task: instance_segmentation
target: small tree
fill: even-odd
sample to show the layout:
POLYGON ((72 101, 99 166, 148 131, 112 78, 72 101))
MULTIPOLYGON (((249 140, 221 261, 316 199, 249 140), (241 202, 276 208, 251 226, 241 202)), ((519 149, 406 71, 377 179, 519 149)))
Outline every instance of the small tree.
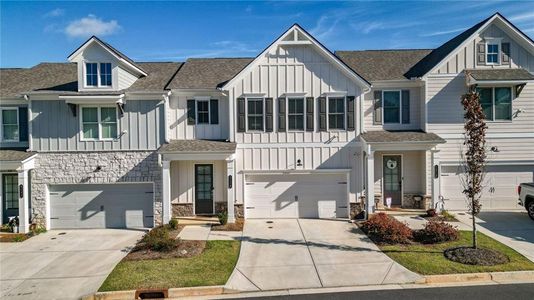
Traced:
POLYGON ((472 216, 472 248, 477 249, 476 225, 475 216, 481 211, 481 206, 480 199, 485 175, 486 157, 486 142, 485 137, 487 126, 485 120, 485 116, 480 101, 480 96, 474 88, 470 88, 468 92, 462 96, 461 102, 464 108, 464 117, 465 121, 464 128, 464 142, 465 152, 462 151, 462 156, 464 172, 461 179, 464 190, 463 193, 467 196, 469 212, 472 216))

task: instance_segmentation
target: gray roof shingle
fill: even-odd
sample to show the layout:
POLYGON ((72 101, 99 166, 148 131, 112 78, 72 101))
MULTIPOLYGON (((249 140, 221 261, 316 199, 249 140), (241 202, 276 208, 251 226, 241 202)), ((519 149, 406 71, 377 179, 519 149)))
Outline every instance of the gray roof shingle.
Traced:
POLYGON ((194 58, 186 61, 180 70, 172 80, 167 87, 170 89, 215 89, 221 86, 235 76, 251 62, 254 58, 194 58))
POLYGON ((35 152, 29 152, 25 150, 21 149, 1 149, 0 152, 0 161, 22 161, 38 153, 35 152))
POLYGON ((388 143, 411 142, 416 142, 439 143, 443 143, 446 141, 434 133, 429 133, 421 131, 370 131, 364 132, 361 136, 366 142, 371 143, 388 143))
POLYGON ((163 153, 184 153, 207 152, 226 152, 231 153, 235 152, 236 147, 236 143, 223 141, 203 140, 171 140, 170 143, 162 145, 158 151, 158 152, 163 153))
POLYGON ((432 51, 431 49, 407 49, 405 50, 373 50, 351 51, 336 51, 335 53, 338 57, 355 71, 369 81, 384 80, 395 80, 408 79, 404 76, 411 68, 432 51))
POLYGON ((465 70, 465 72, 470 74, 471 77, 478 81, 493 80, 499 81, 500 80, 504 81, 509 80, 534 80, 534 76, 530 72, 526 70, 521 68, 515 69, 473 69, 465 70))

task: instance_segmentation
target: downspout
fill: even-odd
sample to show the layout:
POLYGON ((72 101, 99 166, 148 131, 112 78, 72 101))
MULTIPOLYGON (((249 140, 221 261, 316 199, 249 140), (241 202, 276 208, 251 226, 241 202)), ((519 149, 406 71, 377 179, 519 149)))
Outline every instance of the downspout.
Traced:
POLYGON ((164 119, 164 137, 165 143, 169 143, 170 141, 169 135, 168 132, 169 131, 168 126, 168 117, 169 105, 170 97, 172 93, 173 92, 169 90, 168 93, 162 95, 164 104, 164 113, 163 111, 164 119))
POLYGON ((28 122, 27 126, 28 134, 28 150, 26 151, 31 151, 33 150, 32 133, 32 108, 30 99, 28 94, 24 94, 23 96, 26 102, 27 100, 28 104, 28 122))

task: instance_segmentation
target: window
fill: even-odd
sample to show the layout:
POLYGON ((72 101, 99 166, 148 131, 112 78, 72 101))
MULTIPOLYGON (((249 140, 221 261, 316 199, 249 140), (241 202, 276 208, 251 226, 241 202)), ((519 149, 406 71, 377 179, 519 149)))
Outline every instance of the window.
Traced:
POLYGON ((85 63, 85 70, 86 78, 85 85, 88 87, 108 87, 112 86, 112 67, 111 63, 85 63))
POLYGON ((487 46, 487 50, 486 63, 491 64, 498 64, 499 62, 499 44, 495 43, 488 43, 487 46))
POLYGON ((247 98, 247 110, 248 130, 253 130, 262 131, 264 130, 263 111, 263 98, 247 98))
POLYGON ((2 179, 3 183, 2 182, 3 193, 5 198, 4 201, 4 205, 5 205, 4 209, 18 209, 19 205, 18 190, 18 174, 4 174, 2 179))
POLYGON ((512 120, 512 89, 509 87, 493 87, 489 88, 477 88, 480 98, 481 105, 487 120, 492 121, 508 121, 512 120))
POLYGON ((96 63, 86 63, 86 85, 89 86, 98 86, 98 64, 96 63))
POLYGON ((401 91, 383 91, 383 103, 384 123, 400 123, 401 117, 401 91))
POLYGON ((288 130, 304 130, 304 98, 288 98, 288 130))
POLYGON ((4 141, 18 141, 19 139, 18 113, 18 108, 11 108, 7 109, 1 109, 2 139, 4 141))
POLYGON ((83 139, 113 139, 117 138, 117 112, 115 107, 81 107, 82 125, 82 135, 83 139))
POLYGON ((328 99, 328 121, 329 129, 341 129, 341 130, 345 129, 345 97, 333 97, 328 99))
POLYGON ((112 84, 112 76, 111 63, 100 63, 100 84, 103 86, 111 86, 112 84))
POLYGON ((209 101, 197 101, 197 124, 209 124, 209 101))

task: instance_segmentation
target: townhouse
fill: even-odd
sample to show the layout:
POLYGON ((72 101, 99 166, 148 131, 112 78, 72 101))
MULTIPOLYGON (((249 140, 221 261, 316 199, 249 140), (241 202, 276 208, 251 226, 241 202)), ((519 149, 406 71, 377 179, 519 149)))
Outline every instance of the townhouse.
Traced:
POLYGON ((488 151, 490 159, 483 198, 483 209, 517 209, 515 188, 518 183, 534 179, 534 42, 500 14, 494 14, 435 49, 403 50, 341 51, 333 53, 297 24, 293 25, 256 57, 189 59, 185 62, 134 62, 114 47, 93 36, 68 56, 69 63, 43 63, 28 69, 2 69, 0 78, 1 124, 2 220, 18 214, 23 231, 33 221, 51 228, 151 227, 178 216, 208 215, 227 210, 230 223, 236 218, 346 218, 375 211, 389 205, 406 208, 433 207, 443 197, 445 209, 466 210, 460 182, 463 114, 460 98, 469 88, 477 88, 488 120, 488 151))

